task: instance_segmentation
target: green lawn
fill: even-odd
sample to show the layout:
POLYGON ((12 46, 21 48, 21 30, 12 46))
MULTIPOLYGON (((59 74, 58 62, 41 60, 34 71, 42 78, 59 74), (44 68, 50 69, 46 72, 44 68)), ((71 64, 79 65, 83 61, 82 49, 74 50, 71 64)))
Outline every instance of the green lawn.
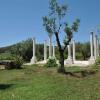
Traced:
MULTIPOLYGON (((47 68, 32 66, 27 66, 23 68, 25 69, 17 70, 0 70, 0 100, 100 100, 100 72, 98 72, 92 75, 88 75, 84 77, 77 77, 69 75, 58 74, 56 71, 56 68, 47 68)), ((69 68, 65 70, 73 70, 69 68)), ((79 70, 78 68, 74 69, 74 70, 78 69, 79 72, 79 70)))

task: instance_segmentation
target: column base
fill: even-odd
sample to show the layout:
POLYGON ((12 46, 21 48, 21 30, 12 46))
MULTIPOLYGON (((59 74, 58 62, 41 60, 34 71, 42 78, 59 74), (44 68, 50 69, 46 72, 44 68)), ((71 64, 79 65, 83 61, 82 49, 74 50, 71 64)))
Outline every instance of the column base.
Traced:
POLYGON ((71 57, 67 57, 69 58, 65 60, 67 61, 65 61, 67 65, 68 64, 73 64, 73 61, 71 57))
POLYGON ((43 62, 46 63, 47 63, 48 59, 44 59, 43 62))
POLYGON ((74 64, 76 60, 77 59, 72 59, 73 63, 74 64))
POLYGON ((55 58, 57 57, 51 56, 47 59, 57 59, 55 58))
POLYGON ((50 56, 47 58, 51 59, 51 56, 50 56))
POLYGON ((31 62, 31 64, 35 64, 37 62, 36 57, 32 57, 31 62))
POLYGON ((54 56, 51 58, 56 59, 56 57, 54 56))
POLYGON ((90 57, 89 62, 90 65, 95 63, 95 58, 94 57, 90 57))
POLYGON ((51 59, 54 57, 52 56, 47 57, 50 59, 51 59))

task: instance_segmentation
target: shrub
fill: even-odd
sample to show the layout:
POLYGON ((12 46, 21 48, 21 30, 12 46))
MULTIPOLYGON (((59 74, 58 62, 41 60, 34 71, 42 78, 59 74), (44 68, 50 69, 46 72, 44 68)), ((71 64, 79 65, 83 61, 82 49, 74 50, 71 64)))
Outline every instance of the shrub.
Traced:
POLYGON ((45 65, 45 67, 57 67, 58 66, 56 62, 56 59, 54 58, 50 58, 45 65))
POLYGON ((21 67, 23 63, 23 58, 20 56, 16 56, 14 60, 14 64, 16 69, 22 68, 21 67))
POLYGON ((98 56, 96 60, 96 64, 100 64, 100 56, 98 56))
POLYGON ((23 61, 22 57, 18 56, 14 57, 14 60, 4 61, 5 69, 20 69, 23 63, 23 61))

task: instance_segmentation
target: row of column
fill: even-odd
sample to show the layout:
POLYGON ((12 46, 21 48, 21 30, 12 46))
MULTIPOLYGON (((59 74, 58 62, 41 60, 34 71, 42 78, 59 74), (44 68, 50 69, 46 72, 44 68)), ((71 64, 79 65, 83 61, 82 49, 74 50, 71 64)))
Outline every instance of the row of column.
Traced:
MULTIPOLYGON (((99 55, 99 40, 96 34, 92 32, 91 31, 90 38, 90 44, 91 56, 89 60, 90 64, 94 64, 96 59, 99 55)), ((73 56, 71 56, 71 44, 68 45, 68 60, 67 58, 66 63, 70 63, 70 64, 74 63, 75 59, 75 41, 73 41, 72 46, 73 44, 72 48, 73 46, 73 56)))
MULTIPOLYGON (((96 34, 92 32, 91 31, 90 38, 90 42, 91 56, 89 60, 91 65, 93 63, 94 63, 97 57, 98 55, 99 57, 99 40, 96 34)), ((71 64, 72 63, 74 63, 75 59, 75 43, 74 39, 72 43, 73 47, 72 45, 73 49, 73 56, 71 56, 71 44, 68 45, 68 57, 67 62, 71 64)), ((51 42, 49 44, 49 58, 51 58, 53 56, 55 59, 55 47, 53 44, 53 54, 52 51, 52 44, 50 44, 51 42)), ((35 49, 35 38, 33 38, 33 56, 31 60, 32 65, 33 64, 36 63, 35 49)), ((44 44, 44 61, 48 60, 47 59, 47 41, 45 41, 44 44)))
MULTIPOLYGON (((71 45, 69 43, 68 48, 68 57, 69 63, 71 63, 75 61, 75 41, 73 39, 73 58, 71 55, 71 45)), ((44 44, 44 60, 47 60, 47 41, 45 41, 44 44)), ((50 44, 49 47, 49 58, 53 57, 52 56, 52 44, 50 44)), ((53 44, 53 56, 55 59, 55 46, 53 44)), ((51 42, 50 41, 50 43, 51 43, 51 42)))
POLYGON ((90 62, 91 64, 94 63, 97 57, 98 55, 99 57, 99 40, 97 36, 94 32, 91 32, 90 37, 90 43, 91 53, 90 62))
MULTIPOLYGON (((71 55, 71 45, 69 43, 68 48, 68 59, 71 64, 72 60, 73 60, 74 63, 75 59, 75 41, 73 39, 73 58, 71 55)), ((47 58, 47 41, 45 41, 44 44, 44 60, 48 59, 47 58)), ((52 56, 52 45, 50 43, 49 48, 49 58, 53 57, 52 56)), ((55 59, 55 46, 53 44, 53 56, 55 59)))
MULTIPOLYGON (((50 44, 51 42, 49 44, 49 58, 50 58, 54 57, 55 59, 55 45, 52 46, 52 44, 50 44), (53 54, 52 52, 53 50, 53 54)), ((47 60, 47 41, 45 39, 44 46, 44 60, 47 60)))
MULTIPOLYGON (((69 63, 72 63, 72 60, 75 61, 75 41, 73 41, 73 58, 71 55, 71 45, 68 45, 68 59, 67 59, 69 63)), ((37 59, 36 61, 35 50, 35 38, 31 39, 33 40, 33 56, 31 60, 32 65, 33 64, 36 63, 37 59)), ((52 45, 50 43, 49 45, 49 58, 54 57, 55 59, 55 46, 53 45, 53 54, 52 51, 52 45)), ((44 46, 44 61, 48 60, 47 59, 47 41, 45 39, 44 46)))
MULTIPOLYGON (((53 50, 52 49, 52 44, 50 44, 51 42, 49 44, 49 58, 54 57, 55 59, 55 45, 53 45, 53 50), (51 52, 53 51, 53 53, 51 52)), ((31 39, 33 40, 33 56, 31 60, 31 64, 37 63, 36 62, 35 49, 35 38, 31 39)), ((44 61, 48 60, 47 59, 47 41, 45 39, 44 46, 44 61)))

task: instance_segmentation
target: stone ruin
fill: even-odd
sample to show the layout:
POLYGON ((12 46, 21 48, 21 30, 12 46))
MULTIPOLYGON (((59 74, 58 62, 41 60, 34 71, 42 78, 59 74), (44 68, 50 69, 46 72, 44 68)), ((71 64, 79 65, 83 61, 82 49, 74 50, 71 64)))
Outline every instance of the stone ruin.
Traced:
MULTIPOLYGON (((99 55, 99 40, 97 36, 94 32, 91 32, 90 35, 90 51, 91 55, 89 59, 86 61, 81 61, 77 60, 79 61, 76 60, 75 51, 75 40, 74 40, 70 43, 69 44, 67 48, 68 48, 68 58, 64 60, 64 64, 67 65, 69 65, 74 66, 72 65, 76 66, 74 65, 79 66, 87 66, 95 63, 96 59, 99 55), (71 44, 72 46, 72 52, 71 49, 71 44)), ((44 60, 42 61, 37 62, 35 53, 36 49, 35 51, 35 46, 36 42, 34 37, 33 40, 33 56, 31 60, 30 64, 45 64, 46 63, 48 59, 47 58, 47 41, 44 41, 44 60)), ((49 42, 49 58, 54 57, 55 59, 55 45, 54 45, 51 47, 49 42)), ((58 63, 58 60, 57 61, 58 63)))

